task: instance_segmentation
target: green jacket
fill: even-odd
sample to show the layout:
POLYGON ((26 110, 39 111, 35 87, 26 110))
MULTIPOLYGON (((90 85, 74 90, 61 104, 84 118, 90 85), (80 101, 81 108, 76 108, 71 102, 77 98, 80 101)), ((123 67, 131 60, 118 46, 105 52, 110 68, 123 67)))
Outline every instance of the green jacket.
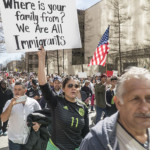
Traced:
POLYGON ((101 108, 105 108, 106 107, 105 94, 106 90, 105 87, 106 89, 105 85, 104 85, 101 83, 97 84, 95 86, 95 91, 96 105, 97 106, 101 108))

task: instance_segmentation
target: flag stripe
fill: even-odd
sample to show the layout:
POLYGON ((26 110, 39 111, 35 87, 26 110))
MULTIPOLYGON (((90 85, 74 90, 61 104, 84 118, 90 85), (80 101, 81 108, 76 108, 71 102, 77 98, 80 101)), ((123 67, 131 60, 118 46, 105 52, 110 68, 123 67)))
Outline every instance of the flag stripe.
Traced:
POLYGON ((97 47, 91 60, 89 64, 87 65, 89 66, 96 65, 100 65, 105 66, 106 60, 107 55, 109 51, 109 44, 108 40, 109 36, 109 26, 103 35, 97 47))

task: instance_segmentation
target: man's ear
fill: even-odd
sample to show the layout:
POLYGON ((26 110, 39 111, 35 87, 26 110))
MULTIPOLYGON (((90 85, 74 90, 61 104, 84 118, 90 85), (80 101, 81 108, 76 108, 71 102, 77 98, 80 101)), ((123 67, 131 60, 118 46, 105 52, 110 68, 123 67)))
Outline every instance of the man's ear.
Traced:
POLYGON ((115 95, 115 100, 114 101, 116 106, 118 110, 119 112, 123 104, 121 103, 119 98, 116 96, 115 95))

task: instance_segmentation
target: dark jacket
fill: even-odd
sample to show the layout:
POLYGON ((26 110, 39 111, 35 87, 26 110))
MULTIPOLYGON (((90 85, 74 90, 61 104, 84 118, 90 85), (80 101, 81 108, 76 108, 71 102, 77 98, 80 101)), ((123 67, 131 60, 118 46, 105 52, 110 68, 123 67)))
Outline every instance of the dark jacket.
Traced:
POLYGON ((101 108, 105 108, 106 106, 105 95, 106 97, 105 93, 106 95, 105 85, 104 85, 101 83, 97 84, 95 84, 95 91, 96 105, 97 106, 101 108))
POLYGON ((111 116, 113 114, 117 112, 117 110, 116 106, 114 102, 112 103, 114 95, 114 91, 110 89, 109 88, 106 92, 106 98, 107 104, 106 108, 107 116, 111 116))
POLYGON ((88 98, 88 97, 85 91, 82 91, 80 90, 81 97, 83 102, 88 98))
POLYGON ((120 150, 119 148, 119 144, 117 140, 116 132, 116 128, 118 116, 118 113, 116 113, 110 117, 108 117, 102 121, 101 121, 98 123, 92 128, 90 133, 88 133, 88 134, 82 142, 80 146, 79 150, 120 150))
POLYGON ((3 109, 4 106, 7 101, 13 98, 13 94, 11 90, 9 89, 7 89, 3 91, 1 87, 0 88, 0 115, 2 113, 3 109))
POLYGON ((81 91, 85 91, 87 95, 87 97, 88 97, 92 96, 92 92, 90 88, 86 86, 83 86, 81 89, 81 91))
POLYGON ((39 88, 34 89, 33 87, 32 87, 28 89, 26 93, 27 96, 33 98, 36 96, 40 96, 41 94, 41 92, 39 88))
POLYGON ((24 145, 22 150, 46 150, 47 145, 50 135, 48 131, 48 126, 51 122, 50 113, 50 111, 46 109, 42 110, 40 110, 36 111, 28 116, 27 118, 28 126, 31 127, 33 126, 32 122, 36 122, 40 124, 41 124, 40 129, 36 132, 35 132, 32 127, 31 129, 30 135, 28 141, 25 145, 24 145))

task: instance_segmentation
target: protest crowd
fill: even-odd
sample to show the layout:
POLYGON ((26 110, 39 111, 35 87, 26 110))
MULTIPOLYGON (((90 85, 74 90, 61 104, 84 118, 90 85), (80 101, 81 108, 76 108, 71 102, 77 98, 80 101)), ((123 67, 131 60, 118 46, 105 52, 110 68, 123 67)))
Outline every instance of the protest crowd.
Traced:
POLYGON ((88 76, 87 78, 80 78, 76 75, 59 75, 55 74, 46 75, 44 68, 45 64, 45 51, 43 47, 38 53, 39 61, 39 66, 38 75, 34 73, 1 72, 0 77, 0 112, 1 116, 0 125, 0 135, 5 137, 8 133, 9 150, 89 150, 93 149, 96 150, 100 149, 105 150, 109 149, 120 150, 149 150, 150 103, 150 89, 149 85, 150 79, 150 72, 144 68, 132 67, 125 71, 120 77, 114 76, 109 77, 104 73, 98 76, 94 75, 92 77, 88 76), (93 127, 89 129, 89 121, 88 114, 96 110, 96 115, 93 121, 93 127))
MULTIPOLYGON (((150 150, 150 71, 144 67, 129 67, 122 72, 121 65, 121 54, 120 50, 121 44, 117 43, 119 46, 116 62, 119 57, 120 61, 119 63, 121 76, 116 74, 111 75, 107 74, 107 67, 105 72, 95 74, 82 78, 78 75, 65 73, 61 74, 46 74, 45 70, 47 55, 46 50, 75 49, 79 50, 82 46, 80 37, 77 18, 77 12, 74 1, 39 1, 25 2, 14 0, 0 1, 0 7, 4 25, 5 39, 8 52, 30 52, 37 51, 38 59, 38 73, 28 72, 0 72, 0 141, 2 136, 8 136, 8 142, 9 150, 150 150), (92 128, 89 124, 89 113, 97 112, 92 121, 92 128)), ((100 40, 92 58, 87 66, 100 65, 105 66, 109 49, 109 32, 110 24, 100 40)), ((81 41, 89 41, 96 35, 91 28, 93 28, 97 33, 96 37, 100 34, 95 27, 87 25, 84 29, 93 31, 89 38, 81 41)), ((120 25, 122 21, 119 19, 119 15, 113 14, 118 17, 119 24, 114 26, 119 27, 119 42, 120 42, 120 25)), ((83 17, 86 22, 90 22, 94 20, 89 14, 88 19, 83 17)), ((140 1, 141 8, 147 10, 148 9, 140 1)), ((59 57, 57 52, 57 62, 59 65, 59 57)), ((135 50, 137 51, 140 44, 139 42, 135 50)), ((96 22, 100 22, 105 25, 104 20, 96 22)), ((117 8, 121 8, 117 1, 117 8)), ((114 9, 117 13, 121 10, 114 9)), ((64 51, 63 53, 63 64, 64 62, 64 51)), ((100 10, 103 14, 108 14, 100 10)), ((101 30, 98 24, 98 30, 101 30)), ((88 43, 89 52, 90 50, 88 43)))

